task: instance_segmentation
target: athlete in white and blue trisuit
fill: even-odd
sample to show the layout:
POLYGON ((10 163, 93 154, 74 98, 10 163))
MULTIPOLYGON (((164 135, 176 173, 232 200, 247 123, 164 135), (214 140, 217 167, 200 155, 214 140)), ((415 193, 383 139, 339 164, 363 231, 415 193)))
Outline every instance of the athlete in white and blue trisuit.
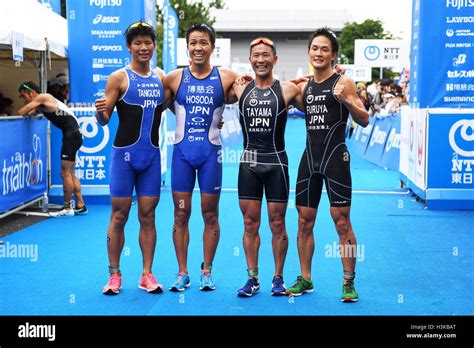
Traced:
POLYGON ((140 224, 139 240, 143 256, 143 272, 138 284, 141 289, 157 293, 163 292, 151 271, 156 243, 155 210, 160 197, 161 177, 161 159, 159 145, 159 129, 164 103, 164 72, 158 69, 152 70, 150 64, 155 48, 156 35, 154 29, 145 22, 138 22, 129 26, 126 32, 127 45, 132 57, 130 65, 111 74, 108 80, 104 97, 96 101, 96 118, 101 125, 107 125, 115 107, 117 109, 119 124, 111 152, 110 175, 110 192, 112 203, 112 213, 107 238, 110 277, 109 282, 103 289, 104 294, 118 294, 122 283, 120 268, 120 255, 124 245, 124 229, 131 207, 133 191, 135 189, 138 202, 138 216, 140 224))
POLYGON ((171 183, 175 208, 173 232, 173 238, 179 269, 176 280, 169 289, 173 291, 183 291, 190 286, 187 264, 187 258, 189 239, 189 230, 188 223, 191 212, 191 200, 197 176, 201 194, 201 209, 204 222, 204 259, 201 265, 201 273, 200 290, 214 290, 215 286, 211 276, 212 265, 221 232, 218 221, 218 206, 222 182, 222 164, 220 160, 221 143, 219 137, 218 123, 221 119, 228 93, 237 77, 236 73, 228 69, 211 67, 210 58, 215 46, 215 30, 205 24, 195 24, 187 30, 186 39, 191 65, 186 68, 173 71, 167 75, 165 85, 174 102, 174 110, 177 118, 175 144, 172 162, 171 183))

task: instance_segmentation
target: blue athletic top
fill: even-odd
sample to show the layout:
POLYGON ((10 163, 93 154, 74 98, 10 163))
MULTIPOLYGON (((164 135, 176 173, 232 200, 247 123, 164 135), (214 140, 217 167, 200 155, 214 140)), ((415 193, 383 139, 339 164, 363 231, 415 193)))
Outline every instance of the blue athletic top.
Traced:
POLYGON ((159 148, 159 130, 164 98, 164 91, 162 82, 158 75, 153 71, 146 78, 136 73, 128 67, 124 68, 128 78, 128 87, 122 98, 116 103, 119 120, 119 124, 114 142, 114 147, 121 148, 135 146, 144 150, 149 147, 159 148))
POLYGON ((188 68, 183 69, 181 82, 176 95, 174 106, 176 117, 176 123, 175 146, 179 147, 186 158, 191 161, 207 157, 216 147, 221 145, 219 133, 217 126, 222 116, 225 106, 225 101, 224 92, 218 69, 214 67, 211 72, 206 78, 200 79, 194 77, 188 68))

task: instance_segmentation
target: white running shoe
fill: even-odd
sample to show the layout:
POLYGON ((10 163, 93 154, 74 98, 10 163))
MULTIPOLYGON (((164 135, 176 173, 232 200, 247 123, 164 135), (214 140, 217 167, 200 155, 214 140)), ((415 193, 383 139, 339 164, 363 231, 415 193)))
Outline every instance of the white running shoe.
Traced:
POLYGON ((75 209, 71 209, 73 208, 68 209, 65 208, 57 212, 50 212, 49 215, 51 217, 71 217, 75 215, 74 210, 75 209))

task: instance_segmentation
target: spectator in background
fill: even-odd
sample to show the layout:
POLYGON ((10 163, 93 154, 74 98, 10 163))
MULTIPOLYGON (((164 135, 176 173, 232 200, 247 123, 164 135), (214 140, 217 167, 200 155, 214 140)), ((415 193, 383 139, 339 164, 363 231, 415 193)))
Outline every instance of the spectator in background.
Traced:
POLYGON ((48 83, 48 93, 52 95, 57 99, 66 104, 69 102, 69 92, 70 94, 69 80, 65 73, 61 73, 57 75, 56 74, 56 78, 48 83))
POLYGON ((384 106, 383 96, 388 93, 390 92, 390 85, 393 81, 388 79, 382 79, 378 85, 377 91, 377 95, 375 97, 375 104, 379 105, 382 109, 384 106))
POLYGON ((1 98, 0 101, 0 116, 12 116, 13 112, 13 100, 9 98, 1 98))
POLYGON ((387 93, 383 95, 384 105, 384 107, 379 110, 378 109, 379 116, 385 117, 398 111, 399 104, 397 99, 394 94, 390 93, 387 93))
POLYGON ((359 98, 362 102, 366 110, 369 111, 371 103, 372 103, 372 98, 368 92, 365 84, 366 83, 360 82, 356 84, 357 90, 357 94, 359 98))

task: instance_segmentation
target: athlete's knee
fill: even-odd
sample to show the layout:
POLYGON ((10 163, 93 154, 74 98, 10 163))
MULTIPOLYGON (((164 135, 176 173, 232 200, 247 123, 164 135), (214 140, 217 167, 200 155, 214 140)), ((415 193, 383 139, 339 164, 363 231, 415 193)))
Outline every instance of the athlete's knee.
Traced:
POLYGON ((202 216, 203 214, 203 218, 205 225, 215 225, 218 221, 218 212, 216 211, 203 211, 202 216))
POLYGON ((273 234, 278 235, 280 235, 284 233, 285 231, 285 222, 283 217, 281 216, 275 216, 277 217, 272 217, 270 221, 270 228, 273 234))
POLYGON ((251 216, 248 215, 244 217, 244 219, 245 233, 250 234, 254 234, 258 233, 258 230, 260 225, 260 221, 258 218, 251 216))
POLYGON ((186 209, 176 209, 174 215, 174 223, 179 227, 183 227, 187 225, 190 217, 190 210, 186 209))
POLYGON ((347 235, 350 231, 351 230, 349 218, 348 218, 344 216, 339 216, 334 220, 337 232, 340 235, 347 235))
POLYGON ((62 168, 60 172, 61 177, 64 181, 65 178, 69 178, 71 175, 71 173, 69 169, 63 168, 62 168))
POLYGON ((116 210, 112 212, 111 221, 111 222, 115 227, 119 229, 123 229, 125 225, 128 220, 128 213, 124 211, 120 210, 116 210))
POLYGON ((312 217, 300 214, 298 218, 298 224, 299 228, 298 229, 298 233, 310 234, 313 233, 313 232, 315 221, 312 217))
POLYGON ((151 211, 141 212, 139 210, 138 217, 139 221, 142 228, 153 228, 155 225, 155 211, 153 210, 149 210, 151 211))

